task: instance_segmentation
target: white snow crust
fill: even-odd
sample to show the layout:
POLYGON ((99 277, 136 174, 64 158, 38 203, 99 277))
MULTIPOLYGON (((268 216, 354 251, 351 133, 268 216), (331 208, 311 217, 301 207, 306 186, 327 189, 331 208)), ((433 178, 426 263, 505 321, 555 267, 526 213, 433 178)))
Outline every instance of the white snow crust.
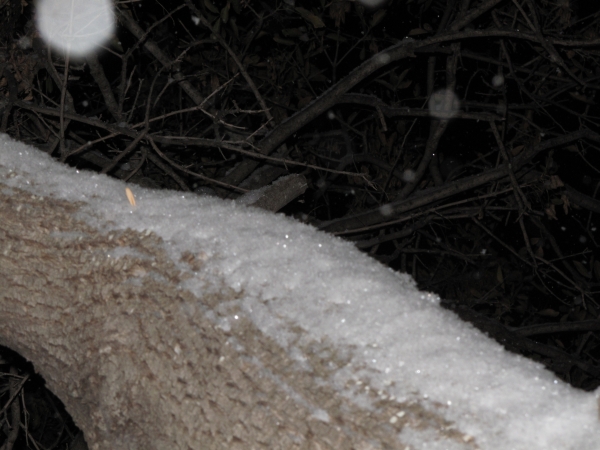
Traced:
MULTIPOLYGON (((181 286, 201 297, 207 287, 224 285, 241 293, 240 304, 245 314, 265 333, 274 338, 301 363, 302 356, 290 338, 290 324, 302 327, 313 338, 327 340, 342 349, 351 349, 351 365, 377 388, 400 401, 417 400, 445 405, 442 414, 467 436, 472 436, 480 449, 558 449, 600 449, 600 425, 598 411, 598 393, 580 392, 559 380, 539 364, 505 351, 501 346, 439 306, 439 297, 418 291, 410 277, 392 271, 360 252, 349 243, 287 218, 231 201, 170 191, 156 191, 130 186, 136 197, 136 206, 130 206, 125 194, 125 184, 102 175, 78 171, 59 164, 38 150, 0 135, 0 175, 4 183, 34 192, 43 186, 44 195, 87 203, 81 218, 96 226, 112 221, 114 229, 150 230, 162 237, 174 262, 186 251, 206 254, 206 264, 201 274, 181 286)), ((441 449, 473 448, 470 444, 446 440, 432 432, 405 427, 398 437, 413 448, 441 449)), ((359 397, 346 390, 347 381, 357 379, 357 371, 344 368, 336 376, 337 389, 363 406, 370 404, 369 396, 359 397)), ((318 410, 314 414, 327 421, 327 412, 318 410)))

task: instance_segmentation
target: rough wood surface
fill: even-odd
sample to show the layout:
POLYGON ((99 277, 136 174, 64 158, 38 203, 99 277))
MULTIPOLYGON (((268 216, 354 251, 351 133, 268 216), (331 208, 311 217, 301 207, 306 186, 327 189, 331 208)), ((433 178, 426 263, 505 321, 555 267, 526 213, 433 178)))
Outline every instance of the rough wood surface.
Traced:
POLYGON ((82 431, 91 449, 155 448, 159 449, 256 448, 281 449, 305 448, 336 449, 405 448, 396 435, 405 425, 435 430, 436 434, 464 444, 461 434, 455 431, 438 414, 423 409, 419 404, 401 404, 368 390, 368 382, 354 388, 377 399, 375 410, 363 409, 340 394, 332 379, 345 362, 327 342, 306 342, 315 348, 308 366, 300 367, 285 351, 242 316, 228 331, 216 325, 215 316, 223 313, 223 304, 237 295, 226 288, 215 290, 220 293, 198 298, 178 286, 179 282, 203 269, 201 255, 184 255, 187 272, 168 258, 161 239, 152 233, 141 233, 130 230, 102 231, 75 219, 81 205, 43 196, 44 186, 34 186, 39 196, 4 185, 0 178, 0 343, 15 350, 31 361, 53 392, 62 400, 82 431), (213 320, 207 319, 206 311, 212 311, 213 320), (121 251, 119 259, 110 256, 121 251))

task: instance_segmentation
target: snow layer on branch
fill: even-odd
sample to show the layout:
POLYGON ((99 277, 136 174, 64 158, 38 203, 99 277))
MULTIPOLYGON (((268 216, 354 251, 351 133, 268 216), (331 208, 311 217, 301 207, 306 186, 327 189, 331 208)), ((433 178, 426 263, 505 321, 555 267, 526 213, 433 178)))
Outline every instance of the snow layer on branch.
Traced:
MULTIPOLYGON (((339 390, 363 406, 370 407, 372 397, 353 394, 346 386, 364 379, 389 398, 435 406, 465 437, 464 445, 428 431, 405 427, 398 437, 416 448, 472 448, 473 441, 480 449, 597 449, 600 441, 597 394, 578 391, 557 379, 539 364, 507 352, 499 345, 439 306, 439 300, 436 296, 418 291, 410 277, 392 271, 358 251, 351 244, 284 217, 228 201, 169 191, 153 191, 132 186, 137 206, 130 206, 125 193, 125 184, 97 174, 77 171, 58 164, 41 152, 0 134, 0 176, 6 184, 68 200, 87 202, 82 218, 96 226, 110 222, 115 229, 151 230, 163 238, 174 262, 186 251, 204 255, 206 264, 197 278, 187 280, 182 287, 200 295, 207 288, 224 285, 240 293, 239 305, 261 330, 274 338, 301 363, 303 357, 290 331, 292 325, 302 327, 311 338, 330 342, 350 357, 352 363, 337 371, 336 383, 339 390)), ((221 319, 220 326, 227 327, 236 317, 221 319)))

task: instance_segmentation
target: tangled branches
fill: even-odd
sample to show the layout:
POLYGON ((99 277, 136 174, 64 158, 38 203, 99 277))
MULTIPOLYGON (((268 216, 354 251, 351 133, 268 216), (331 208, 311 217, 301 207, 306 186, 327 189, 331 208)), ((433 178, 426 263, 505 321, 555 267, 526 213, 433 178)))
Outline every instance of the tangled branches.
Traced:
POLYGON ((600 86, 598 8, 585 2, 516 0, 392 2, 375 11, 345 0, 329 3, 307 2, 295 7, 292 2, 186 1, 167 11, 157 2, 117 4, 118 35, 100 54, 69 62, 47 50, 28 21, 21 24, 1 52, 1 131, 35 145, 70 164, 96 170, 145 186, 171 188, 231 198, 262 188, 286 174, 304 178, 291 189, 271 189, 273 207, 330 232, 342 235, 387 265, 412 274, 422 288, 438 292, 448 305, 494 334, 489 318, 501 325, 501 338, 508 346, 534 355, 574 385, 590 389, 600 384, 594 362, 600 357, 597 330, 600 263, 597 258, 595 214, 600 212, 597 145, 600 140, 596 92, 600 86))

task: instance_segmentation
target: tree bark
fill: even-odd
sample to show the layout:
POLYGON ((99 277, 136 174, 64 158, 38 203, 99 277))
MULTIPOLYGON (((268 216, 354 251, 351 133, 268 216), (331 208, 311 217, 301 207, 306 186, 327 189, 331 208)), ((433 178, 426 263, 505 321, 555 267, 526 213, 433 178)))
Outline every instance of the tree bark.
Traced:
MULTIPOLYGON (((374 411, 358 406, 333 388, 332 377, 343 364, 334 357, 313 356, 309 369, 300 369, 283 349, 242 316, 227 330, 213 319, 224 313, 226 302, 240 295, 222 287, 200 299, 177 285, 202 270, 202 255, 186 254, 183 259, 190 271, 182 270, 168 257, 163 240, 153 233, 111 229, 108 222, 94 228, 76 216, 85 203, 72 203, 44 195, 44 185, 34 185, 34 195, 4 183, 16 173, 0 166, 0 343, 29 359, 84 432, 89 449, 199 449, 216 448, 239 449, 349 448, 403 448, 396 435, 413 417, 419 417, 419 427, 430 427, 460 443, 461 434, 448 427, 442 416, 423 409, 417 404, 403 405, 391 400, 379 400, 374 411), (408 412, 405 418, 389 422, 399 410, 408 412)), ((328 354, 335 355, 335 349, 330 348, 328 354)))

